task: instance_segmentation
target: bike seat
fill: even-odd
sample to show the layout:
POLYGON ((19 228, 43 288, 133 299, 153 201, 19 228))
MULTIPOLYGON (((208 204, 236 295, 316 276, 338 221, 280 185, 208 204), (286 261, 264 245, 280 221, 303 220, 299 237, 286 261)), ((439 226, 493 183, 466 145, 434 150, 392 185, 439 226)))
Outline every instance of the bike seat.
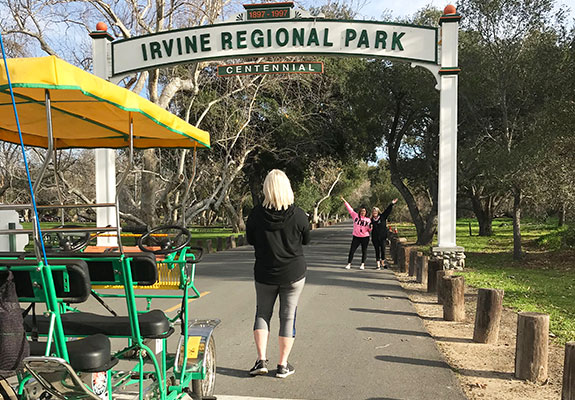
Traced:
MULTIPOLYGON (((75 370, 83 372, 95 372, 106 371, 110 369, 119 362, 111 356, 111 346, 109 338, 102 334, 96 334, 80 339, 66 342, 68 354, 70 360, 70 364, 75 370)), ((45 356, 47 342, 34 342, 30 342, 30 355, 37 356, 45 356)))
MULTIPOLYGON (((116 316, 101 315, 85 312, 70 312, 61 315, 62 322, 65 334, 69 336, 81 336, 97 334, 103 334, 107 336, 132 336, 130 321, 128 316, 116 316)), ((162 338, 170 336, 173 332, 166 316, 161 310, 154 310, 138 315, 140 335, 145 338, 162 338)), ((43 316, 37 316, 37 327, 40 334, 47 334, 49 327, 49 317, 43 316)), ((25 329, 31 332, 33 325, 33 321, 32 316, 27 316, 24 321, 25 329)))
MULTIPOLYGON (((86 262, 78 259, 59 259, 57 260, 50 260, 50 265, 62 265, 66 266, 67 277, 65 277, 63 271, 52 271, 55 292, 57 297, 66 303, 81 303, 86 301, 89 297, 91 288, 89 270, 86 262)), ((42 298, 37 296, 34 287, 39 281, 38 273, 31 271, 23 271, 13 270, 14 280, 18 297, 33 299, 38 302, 43 302, 42 298)), ((1 264, 11 266, 22 266, 37 265, 37 260, 28 260, 16 259, 14 260, 4 260, 0 261, 1 264)))

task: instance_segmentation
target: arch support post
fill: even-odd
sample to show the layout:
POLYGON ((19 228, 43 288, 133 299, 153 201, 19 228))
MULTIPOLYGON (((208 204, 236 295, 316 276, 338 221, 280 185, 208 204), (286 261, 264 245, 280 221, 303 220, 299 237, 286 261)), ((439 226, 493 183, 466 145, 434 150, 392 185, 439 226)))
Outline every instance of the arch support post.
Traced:
MULTIPOLYGON (((95 149, 95 171, 96 193, 96 203, 114 203, 116 195, 116 165, 115 167, 116 155, 115 150, 111 149, 95 149)), ((90 33, 92 40, 93 72, 96 76, 108 80, 110 75, 108 61, 109 43, 113 38, 108 34, 106 30, 98 30, 90 33)), ((110 226, 116 226, 116 209, 109 207, 101 207, 96 209, 97 226, 101 227, 110 226)), ((113 236, 97 237, 97 246, 117 246, 118 237, 113 236)))
POLYGON ((443 259, 443 269, 463 269, 465 259, 464 248, 456 245, 457 173, 457 123, 458 101, 458 74, 460 70, 458 66, 458 36, 460 16, 453 6, 447 6, 440 20, 441 28, 441 65, 439 70, 440 84, 440 110, 439 155, 438 200, 438 243, 432 250, 433 258, 443 259))

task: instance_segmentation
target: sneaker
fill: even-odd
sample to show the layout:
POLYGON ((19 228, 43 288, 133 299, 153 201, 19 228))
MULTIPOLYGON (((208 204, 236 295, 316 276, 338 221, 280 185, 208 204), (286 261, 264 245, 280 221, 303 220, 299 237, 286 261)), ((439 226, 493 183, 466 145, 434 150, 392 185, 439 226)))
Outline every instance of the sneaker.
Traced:
POLYGON ((281 365, 277 365, 276 377, 282 378, 286 378, 286 377, 295 373, 295 370, 293 366, 289 364, 289 361, 286 366, 281 365))
POLYGON ((381 268, 379 264, 378 264, 375 269, 376 270, 381 270, 381 268))
POLYGON ((388 269, 389 267, 389 265, 386 259, 383 263, 383 267, 384 269, 388 269))
POLYGON ((362 263, 359 268, 360 270, 364 270, 365 268, 364 264, 362 263))
POLYGON ((351 268, 351 264, 347 264, 345 267, 345 269, 349 270, 351 268))
POLYGON ((267 365, 268 364, 268 360, 257 360, 254 366, 250 369, 249 373, 254 376, 257 375, 263 375, 269 373, 267 365))

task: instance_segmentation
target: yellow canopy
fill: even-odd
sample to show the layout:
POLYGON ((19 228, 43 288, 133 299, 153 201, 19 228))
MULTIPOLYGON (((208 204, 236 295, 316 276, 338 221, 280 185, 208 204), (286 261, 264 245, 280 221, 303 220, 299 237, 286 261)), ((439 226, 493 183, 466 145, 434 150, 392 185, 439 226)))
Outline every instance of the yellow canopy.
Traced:
MULTIPOLYGON (((45 89, 50 91, 53 131, 56 148, 117 148, 129 146, 129 113, 133 119, 134 147, 139 148, 166 147, 177 148, 210 147, 209 133, 192 126, 178 117, 136 94, 80 69, 54 56, 49 57, 8 59, 8 66, 15 97, 23 138, 25 145, 47 148, 47 126, 45 106, 45 89)), ((0 140, 19 144, 18 131, 11 101, 4 63, 0 60, 0 140)))

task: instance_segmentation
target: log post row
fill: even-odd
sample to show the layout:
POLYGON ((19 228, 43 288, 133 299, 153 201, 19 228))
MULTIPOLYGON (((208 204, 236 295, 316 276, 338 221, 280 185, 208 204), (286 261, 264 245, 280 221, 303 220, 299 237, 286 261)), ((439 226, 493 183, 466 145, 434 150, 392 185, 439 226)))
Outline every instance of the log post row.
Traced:
POLYGON ((464 295, 465 281, 463 276, 445 276, 442 278, 443 282, 444 297, 443 298, 443 318, 447 321, 452 321, 461 322, 465 320, 465 310, 464 295))
POLYGON ((537 383, 542 383, 546 381, 548 374, 548 348, 549 326, 549 315, 540 313, 530 312, 523 312, 518 314, 516 347, 515 360, 515 378, 522 379, 537 383))

